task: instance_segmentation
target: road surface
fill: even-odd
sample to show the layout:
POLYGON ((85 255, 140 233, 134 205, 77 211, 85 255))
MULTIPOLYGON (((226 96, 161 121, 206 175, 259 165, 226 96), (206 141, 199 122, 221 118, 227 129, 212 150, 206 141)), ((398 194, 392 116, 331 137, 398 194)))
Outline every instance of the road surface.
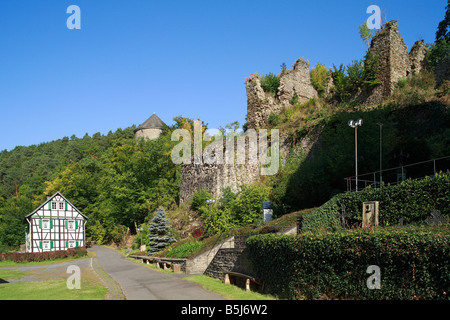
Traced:
POLYGON ((127 300, 226 300, 221 295, 208 291, 199 285, 186 280, 181 279, 180 275, 175 275, 167 274, 151 269, 128 260, 121 254, 112 249, 101 246, 94 246, 89 250, 96 251, 96 258, 94 258, 93 265, 97 273, 101 273, 102 269, 116 282, 120 285, 121 289, 127 300))

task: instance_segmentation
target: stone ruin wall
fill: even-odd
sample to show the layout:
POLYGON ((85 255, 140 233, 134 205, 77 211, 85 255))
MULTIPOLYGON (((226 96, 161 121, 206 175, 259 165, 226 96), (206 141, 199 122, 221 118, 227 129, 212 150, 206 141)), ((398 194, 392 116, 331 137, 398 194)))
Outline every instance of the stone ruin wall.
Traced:
POLYGON ((296 94, 299 102, 305 102, 318 95, 311 83, 310 76, 309 62, 301 58, 295 62, 293 69, 287 71, 280 76, 280 85, 275 96, 272 94, 264 92, 261 86, 259 78, 256 76, 247 80, 246 93, 247 91, 247 122, 248 128, 256 129, 266 126, 271 113, 280 114, 283 109, 293 107, 289 102, 296 94))
POLYGON ((391 21, 386 24, 384 28, 378 32, 371 42, 368 52, 376 61, 376 68, 381 85, 376 87, 365 96, 360 97, 364 105, 370 105, 382 102, 386 98, 390 96, 393 92, 396 84, 401 78, 405 78, 411 72, 411 65, 407 47, 399 33, 398 27, 396 21, 391 21))
MULTIPOLYGON (((400 35, 396 20, 391 20, 373 37, 368 53, 378 58, 376 66, 381 84, 373 89, 360 92, 357 97, 361 100, 363 106, 373 105, 381 102, 392 94, 398 81, 408 75, 426 68, 425 58, 427 50, 423 40, 415 42, 409 53, 407 47, 400 35)), ((309 63, 303 59, 299 59, 295 62, 293 70, 289 70, 280 76, 280 85, 275 96, 263 91, 258 77, 253 77, 247 80, 247 114, 248 128, 260 128, 266 126, 271 113, 280 114, 283 109, 293 107, 289 102, 296 93, 300 102, 304 102, 318 95, 311 83, 309 63)))
MULTIPOLYGON (((191 199, 195 192, 203 188, 212 193, 215 198, 221 197, 223 187, 229 187, 235 193, 240 191, 242 185, 250 184, 259 180, 261 176, 260 172, 261 168, 260 162, 254 163, 250 162, 248 157, 250 144, 246 143, 246 157, 244 165, 236 163, 232 164, 194 164, 193 162, 181 165, 180 200, 180 204, 185 203, 191 199)), ((279 140, 280 167, 284 165, 291 153, 295 155, 302 154, 309 154, 319 137, 318 133, 305 137, 301 142, 294 145, 290 137, 284 134, 280 133, 279 140)), ((224 140, 223 150, 225 155, 227 154, 226 145, 224 140)), ((235 144, 234 151, 236 160, 238 150, 235 144)))
POLYGON ((213 142, 203 150, 202 164, 196 164, 194 160, 187 164, 182 164, 181 168, 180 197, 180 203, 186 202, 193 196, 195 192, 203 188, 212 193, 214 197, 220 197, 223 188, 230 187, 232 192, 238 192, 241 185, 251 183, 257 180, 259 176, 259 163, 249 162, 249 143, 245 143, 245 160, 244 164, 238 164, 237 157, 238 150, 236 141, 233 146, 233 150, 227 149, 227 142, 225 138, 224 141, 213 142), (207 149, 211 151, 209 154, 213 155, 210 159, 205 157, 205 152, 207 149), (217 157, 222 160, 221 163, 214 157, 217 157), (222 152, 216 154, 216 150, 221 150, 222 152), (233 155, 232 161, 228 160, 233 155))

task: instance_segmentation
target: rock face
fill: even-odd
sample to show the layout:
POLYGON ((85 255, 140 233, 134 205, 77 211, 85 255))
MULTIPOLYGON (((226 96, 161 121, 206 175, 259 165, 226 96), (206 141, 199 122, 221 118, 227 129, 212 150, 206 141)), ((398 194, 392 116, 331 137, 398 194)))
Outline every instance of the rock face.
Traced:
POLYGON ((317 92, 311 84, 310 75, 309 62, 303 59, 298 59, 295 63, 292 70, 288 70, 280 76, 280 85, 276 94, 267 93, 262 89, 260 81, 257 76, 248 79, 246 88, 247 94, 247 122, 248 128, 256 129, 266 126, 271 113, 278 114, 285 108, 293 107, 289 102, 296 95, 299 102, 304 102, 314 97, 317 97, 317 92))

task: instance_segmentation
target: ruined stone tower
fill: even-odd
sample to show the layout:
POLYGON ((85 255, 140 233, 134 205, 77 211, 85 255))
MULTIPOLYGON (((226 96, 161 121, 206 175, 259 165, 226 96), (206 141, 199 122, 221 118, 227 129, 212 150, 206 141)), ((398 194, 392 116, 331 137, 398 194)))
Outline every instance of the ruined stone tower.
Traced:
POLYGON ((165 125, 165 124, 155 113, 143 123, 136 128, 134 132, 134 137, 136 141, 140 138, 143 138, 153 140, 158 138, 162 131, 162 129, 165 125))
POLYGON ((283 108, 289 108, 293 106, 288 102, 296 96, 299 102, 304 102, 314 97, 317 97, 317 93, 311 83, 310 78, 309 62, 301 58, 296 61, 292 69, 287 71, 280 76, 280 85, 275 96, 271 93, 267 93, 262 89, 259 77, 255 76, 248 79, 246 84, 247 102, 247 125, 249 129, 256 129, 265 126, 268 122, 269 117, 271 113, 279 114, 283 108))
POLYGON ((382 101, 393 93, 395 86, 401 78, 405 78, 411 71, 409 56, 407 47, 399 33, 397 22, 394 19, 386 24, 384 28, 378 32, 371 42, 367 57, 370 56, 375 60, 378 80, 382 83, 373 89, 370 95, 366 100, 366 104, 374 104, 382 101))

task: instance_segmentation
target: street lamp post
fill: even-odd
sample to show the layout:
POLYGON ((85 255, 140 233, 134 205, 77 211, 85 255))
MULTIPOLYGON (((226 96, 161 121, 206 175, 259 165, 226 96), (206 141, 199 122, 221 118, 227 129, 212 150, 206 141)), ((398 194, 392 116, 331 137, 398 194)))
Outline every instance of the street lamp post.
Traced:
POLYGON ((348 123, 349 126, 355 129, 355 173, 356 189, 356 193, 358 190, 358 171, 357 152, 357 128, 363 125, 363 121, 361 118, 355 121, 353 120, 349 120, 348 123))
POLYGON ((140 233, 141 243, 141 248, 142 246, 142 234, 143 228, 139 228, 136 230, 140 233))
POLYGON ((376 123, 379 125, 380 129, 380 189, 382 185, 382 131, 383 123, 376 123))

